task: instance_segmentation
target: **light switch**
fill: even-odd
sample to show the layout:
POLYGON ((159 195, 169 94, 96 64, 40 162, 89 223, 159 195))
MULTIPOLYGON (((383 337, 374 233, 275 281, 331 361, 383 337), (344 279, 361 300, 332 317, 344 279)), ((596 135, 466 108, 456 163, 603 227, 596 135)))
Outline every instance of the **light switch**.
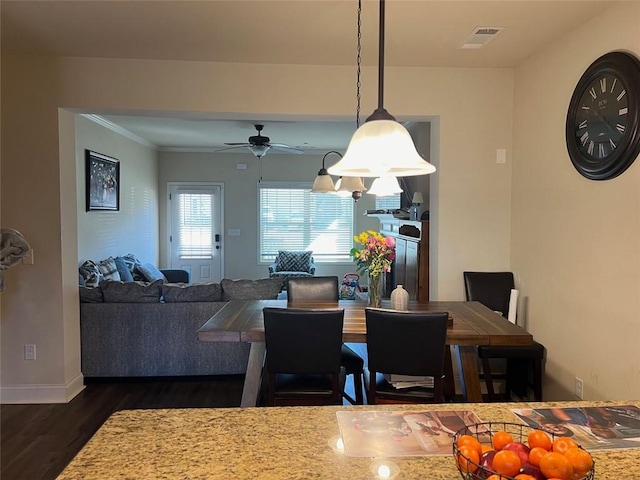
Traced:
POLYGON ((496 160, 498 164, 505 164, 506 162, 506 149, 497 149, 497 155, 496 160))

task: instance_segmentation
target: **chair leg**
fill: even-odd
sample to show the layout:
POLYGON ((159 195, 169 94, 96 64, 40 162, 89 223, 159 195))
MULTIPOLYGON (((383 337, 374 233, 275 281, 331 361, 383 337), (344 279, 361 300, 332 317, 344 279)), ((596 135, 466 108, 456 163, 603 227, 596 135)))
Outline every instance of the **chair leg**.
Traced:
POLYGON ((342 395, 347 401, 353 405, 364 405, 363 394, 363 382, 362 377, 363 373, 354 373, 350 374, 353 375, 353 382, 355 395, 355 399, 349 395, 346 391, 343 391, 342 395))
POLYGON ((485 380, 488 396, 489 402, 495 402, 495 393, 493 383, 493 379, 491 373, 491 369, 489 359, 484 358, 482 359, 483 375, 485 380))
POLYGON ((363 391, 364 387, 363 382, 363 372, 353 374, 354 381, 355 399, 357 405, 364 405, 363 391))

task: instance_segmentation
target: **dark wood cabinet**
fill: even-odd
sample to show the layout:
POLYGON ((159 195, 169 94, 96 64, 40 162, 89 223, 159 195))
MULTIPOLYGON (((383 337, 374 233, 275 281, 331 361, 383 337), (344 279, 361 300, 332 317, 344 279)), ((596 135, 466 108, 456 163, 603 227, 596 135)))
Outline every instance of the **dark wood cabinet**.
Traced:
POLYGON ((391 272, 385 276, 384 295, 388 298, 392 290, 398 285, 403 285, 404 289, 408 291, 410 299, 426 302, 429 300, 429 220, 413 221, 398 219, 390 215, 377 215, 371 215, 380 219, 380 233, 386 236, 393 236, 396 241, 396 258, 392 265, 391 272))

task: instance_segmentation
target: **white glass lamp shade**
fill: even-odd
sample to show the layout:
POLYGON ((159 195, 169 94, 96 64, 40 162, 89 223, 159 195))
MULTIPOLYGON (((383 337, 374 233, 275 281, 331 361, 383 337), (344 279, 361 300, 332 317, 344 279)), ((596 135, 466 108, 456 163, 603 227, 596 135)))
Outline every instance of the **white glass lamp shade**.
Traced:
POLYGON ((412 204, 420 205, 420 204, 424 203, 424 200, 422 192, 414 192, 412 199, 412 204))
POLYGON ((248 146, 249 150, 257 157, 260 158, 266 154, 267 152, 271 147, 270 146, 262 145, 250 145, 252 146, 248 146))
POLYGON ((321 169, 318 174, 318 175, 314 181, 311 191, 313 193, 335 193, 335 187, 332 179, 325 169, 321 169))
POLYGON ((398 122, 391 120, 372 120, 365 123, 357 129, 352 138, 345 154, 340 161, 327 170, 332 175, 358 177, 380 177, 385 175, 400 176, 411 176, 429 174, 435 172, 436 168, 419 155, 408 131, 398 122))
POLYGON ((342 177, 336 182, 336 186, 335 188, 338 194, 339 195, 350 196, 352 192, 357 191, 366 191, 367 189, 363 183, 361 177, 342 177))
POLYGON ((367 193, 378 196, 390 196, 394 195, 403 191, 399 184, 398 179, 394 176, 387 175, 379 178, 375 179, 371 187, 367 193))

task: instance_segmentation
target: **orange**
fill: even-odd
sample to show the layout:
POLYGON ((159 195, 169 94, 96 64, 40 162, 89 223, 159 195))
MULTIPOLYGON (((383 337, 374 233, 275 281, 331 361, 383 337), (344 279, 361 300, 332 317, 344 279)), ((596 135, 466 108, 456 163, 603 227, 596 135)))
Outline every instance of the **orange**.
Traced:
POLYGON ((519 474, 514 477, 517 480, 535 480, 537 479, 533 476, 528 474, 519 474))
POLYGON ((532 447, 529 453, 529 463, 537 467, 539 467, 540 461, 542 457, 548 453, 550 452, 540 447, 532 447))
POLYGON ((513 436, 509 433, 505 431, 498 431, 493 435, 492 444, 495 450, 500 450, 506 445, 514 441, 513 436))
POLYGON ((512 477, 518 473, 521 467, 521 461, 519 456, 514 452, 510 450, 500 450, 495 455, 493 459, 493 470, 500 474, 510 476, 512 477))
POLYGON ((557 453, 564 454, 568 449, 573 447, 577 447, 578 445, 574 440, 568 437, 558 437, 553 440, 552 451, 557 453))
POLYGON ((539 467, 544 476, 548 479, 553 478, 557 478, 563 480, 572 480, 573 472, 573 468, 571 462, 563 454, 556 452, 550 452, 541 458, 539 467))
POLYGON ((490 445, 485 444, 481 444, 482 452, 483 453, 494 450, 494 448, 490 445))
POLYGON ((534 430, 528 434, 528 446, 531 448, 539 447, 549 451, 552 449, 552 442, 550 436, 546 432, 539 430, 534 430))
POLYGON ((593 466, 593 460, 590 454, 582 448, 576 447, 571 447, 563 454, 570 462, 573 468, 574 476, 580 479, 587 475, 593 466))
POLYGON ((461 471, 465 473, 475 472, 478 468, 479 460, 479 455, 476 449, 472 447, 464 445, 458 448, 459 453, 457 459, 458 465, 461 471))
POLYGON ((486 479, 487 480, 504 480, 504 477, 503 477, 498 474, 493 474, 486 479))
POLYGON ((458 448, 463 446, 467 446, 472 448, 478 452, 478 456, 482 455, 482 446, 475 436, 469 435, 462 435, 457 439, 457 444, 458 448))

